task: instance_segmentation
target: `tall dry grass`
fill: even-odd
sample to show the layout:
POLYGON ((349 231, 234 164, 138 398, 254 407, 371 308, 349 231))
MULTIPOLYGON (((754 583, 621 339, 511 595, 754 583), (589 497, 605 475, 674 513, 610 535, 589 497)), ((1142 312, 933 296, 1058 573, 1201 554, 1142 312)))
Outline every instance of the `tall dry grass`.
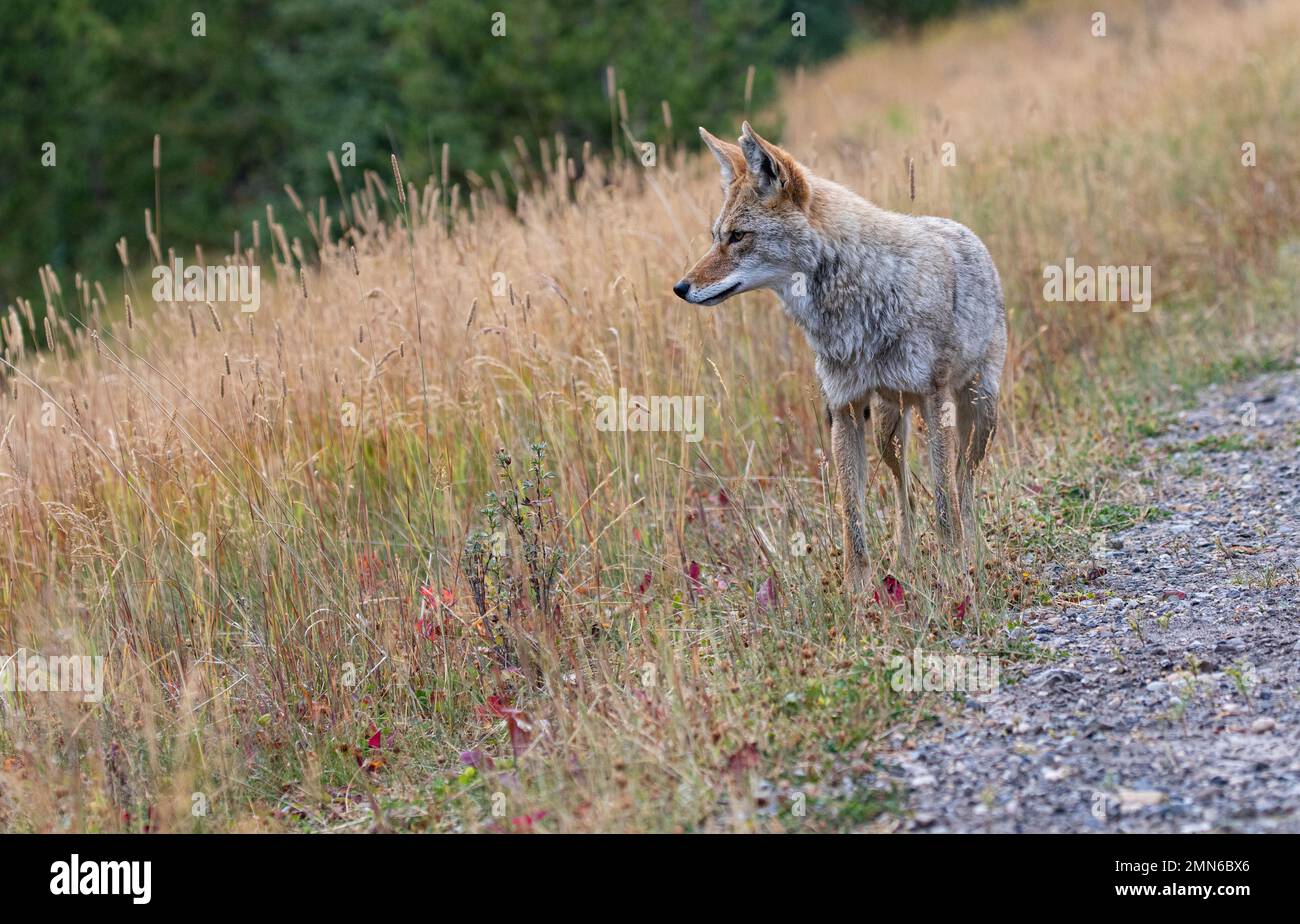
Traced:
MULTIPOLYGON (((880 737, 938 707, 889 689, 888 657, 955 638, 1008 659, 1033 654, 1001 633, 1005 613, 1053 592, 1039 566, 1084 555, 1094 529, 1143 514, 1104 479, 1149 411, 1150 388, 1192 387, 1208 369, 1295 353, 1295 291, 1279 262, 1300 213, 1300 171, 1288 147, 1300 123, 1300 15, 1288 2, 1237 3, 1111 3, 1107 38, 1093 38, 1081 3, 1038 4, 944 27, 913 43, 873 47, 785 88, 783 139, 800 159, 890 208, 954 216, 982 235, 1002 270, 1012 328, 1005 419, 983 487, 990 556, 975 576, 944 574, 927 533, 922 566, 900 577, 905 600, 852 611, 839 595, 835 521, 819 395, 806 346, 769 294, 748 294, 706 313, 674 300, 669 287, 704 246, 719 194, 712 160, 674 149, 646 169, 632 156, 603 161, 554 141, 521 148, 520 201, 510 209, 495 190, 339 175, 347 200, 302 207, 313 238, 291 240, 272 212, 223 259, 262 267, 262 309, 152 303, 134 272, 166 255, 156 238, 125 251, 130 321, 93 282, 41 274, 51 326, 38 330, 30 305, 9 308, 5 344, 0 651, 81 652, 106 658, 107 695, 93 707, 66 696, 0 693, 0 825, 11 830, 504 829, 612 830, 842 828, 863 825, 889 806, 848 786, 880 737), (1121 306, 1044 304, 1041 267, 1070 256, 1080 263, 1152 265, 1158 304, 1145 316, 1121 306), (632 393, 705 396, 705 438, 595 430, 595 398, 632 393), (1260 166, 1242 167, 1240 145, 1256 142, 1260 166), (98 322, 88 331, 71 321, 74 302, 98 322), (957 166, 941 166, 943 143, 956 144, 957 166), (25 351, 23 327, 49 350, 25 351)), ((883 581, 891 554, 883 506, 870 523, 883 581)))

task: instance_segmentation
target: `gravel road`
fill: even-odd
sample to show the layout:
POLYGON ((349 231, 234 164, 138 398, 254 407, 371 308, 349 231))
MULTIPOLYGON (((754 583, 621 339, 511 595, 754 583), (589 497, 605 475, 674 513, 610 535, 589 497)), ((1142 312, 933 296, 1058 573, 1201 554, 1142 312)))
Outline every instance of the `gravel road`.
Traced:
POLYGON ((939 832, 1300 832, 1300 372, 1290 371, 1205 391, 1203 405, 1180 414, 1172 428, 1139 447, 1152 477, 1148 500, 1164 514, 1100 541, 1095 565, 1107 571, 1088 585, 1096 598, 1029 611, 1013 632, 1029 634, 1060 658, 1005 669, 998 690, 972 696, 915 742, 892 741, 866 785, 905 793, 902 810, 885 821, 893 830, 939 832))

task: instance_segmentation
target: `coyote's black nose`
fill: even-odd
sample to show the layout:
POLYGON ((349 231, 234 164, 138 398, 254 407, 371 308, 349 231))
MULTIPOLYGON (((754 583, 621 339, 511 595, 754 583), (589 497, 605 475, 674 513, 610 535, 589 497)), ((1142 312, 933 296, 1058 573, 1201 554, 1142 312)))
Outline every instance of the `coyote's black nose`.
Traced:
POLYGON ((673 288, 674 293, 680 298, 686 300, 687 294, 691 287, 689 280, 683 279, 676 284, 673 288))

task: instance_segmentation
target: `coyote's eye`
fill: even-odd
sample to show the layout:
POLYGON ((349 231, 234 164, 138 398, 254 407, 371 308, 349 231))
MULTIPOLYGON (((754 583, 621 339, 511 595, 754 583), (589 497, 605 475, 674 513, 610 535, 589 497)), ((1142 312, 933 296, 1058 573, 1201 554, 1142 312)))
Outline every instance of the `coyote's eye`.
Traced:
POLYGON ((730 232, 728 243, 734 244, 745 238, 750 232, 738 230, 734 230, 730 232))

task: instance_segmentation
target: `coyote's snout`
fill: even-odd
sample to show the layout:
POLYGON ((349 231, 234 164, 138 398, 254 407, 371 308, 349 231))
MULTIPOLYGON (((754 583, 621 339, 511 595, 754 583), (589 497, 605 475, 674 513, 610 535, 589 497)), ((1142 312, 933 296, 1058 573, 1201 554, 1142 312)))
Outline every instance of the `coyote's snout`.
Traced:
POLYGON ((996 424, 1000 377, 1007 348, 1004 303, 998 273, 985 246, 969 228, 944 218, 907 216, 882 210, 836 183, 814 176, 788 153, 758 136, 746 121, 738 146, 722 141, 701 128, 700 134, 721 165, 724 202, 712 227, 712 249, 673 288, 678 297, 698 305, 714 305, 738 293, 760 288, 774 289, 815 352, 817 372, 832 413, 832 443, 844 520, 846 584, 861 588, 867 580, 866 544, 861 522, 867 470, 865 453, 866 419, 871 419, 877 446, 896 481, 896 539, 901 556, 910 557, 912 505, 905 461, 912 409, 919 410, 926 425, 939 529, 946 543, 968 552, 979 539, 974 516, 973 472, 983 458, 996 424))

